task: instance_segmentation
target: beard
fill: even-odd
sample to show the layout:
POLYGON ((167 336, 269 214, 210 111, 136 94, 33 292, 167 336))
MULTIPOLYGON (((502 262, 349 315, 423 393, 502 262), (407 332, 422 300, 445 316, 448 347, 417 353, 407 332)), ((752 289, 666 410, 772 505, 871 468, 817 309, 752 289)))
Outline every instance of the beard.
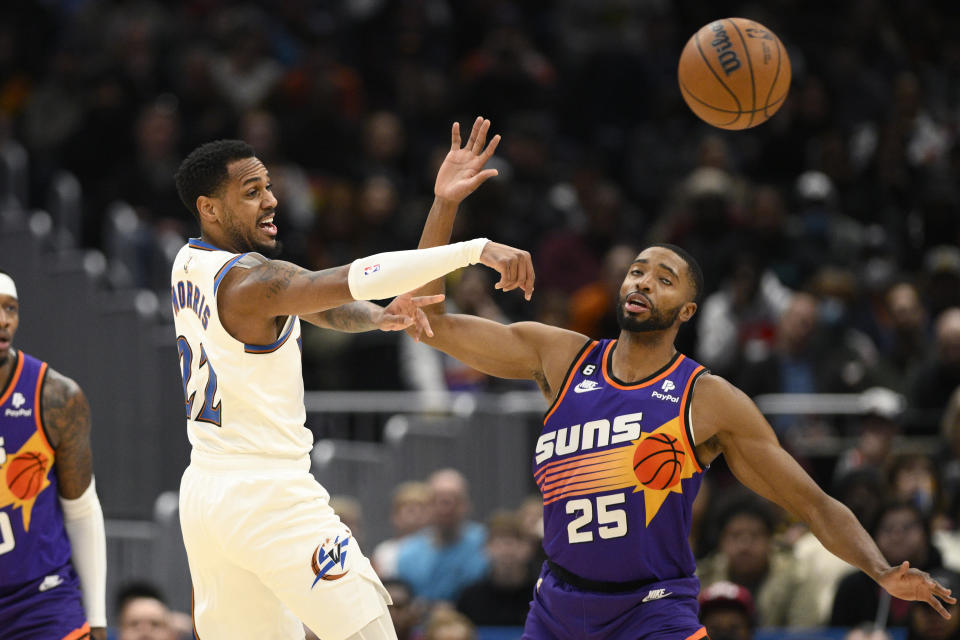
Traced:
POLYGON ((229 226, 226 230, 229 235, 233 245, 240 252, 256 252, 272 259, 277 257, 281 254, 283 246, 279 239, 275 239, 271 242, 260 242, 251 238, 240 225, 236 224, 236 218, 231 216, 231 222, 229 226))
POLYGON ((626 301, 625 295, 618 300, 617 309, 617 321, 620 329, 633 332, 648 332, 665 330, 673 326, 681 310, 681 306, 663 312, 650 304, 648 318, 641 320, 627 314, 624 306, 626 301))

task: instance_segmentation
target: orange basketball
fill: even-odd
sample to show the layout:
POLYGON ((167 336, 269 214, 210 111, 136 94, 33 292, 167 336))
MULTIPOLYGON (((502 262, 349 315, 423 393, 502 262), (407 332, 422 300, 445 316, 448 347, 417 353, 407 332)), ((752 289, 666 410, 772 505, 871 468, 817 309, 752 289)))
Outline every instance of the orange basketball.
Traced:
POLYGON ((11 492, 20 500, 27 500, 36 496, 42 488, 46 470, 46 457, 36 452, 29 452, 18 455, 7 464, 6 475, 7 484, 11 492))
POLYGON ((685 453, 677 439, 665 433, 658 433, 648 437, 637 445, 633 458, 635 475, 639 483, 646 488, 657 490, 667 489, 679 483, 685 453))
POLYGON ((688 41, 681 54, 678 71, 678 80, 682 95, 687 104, 698 117, 716 127, 736 130, 750 128, 767 120, 781 107, 787 96, 791 79, 791 65, 785 49, 777 36, 764 26, 752 20, 737 17, 717 20, 702 27, 688 41))

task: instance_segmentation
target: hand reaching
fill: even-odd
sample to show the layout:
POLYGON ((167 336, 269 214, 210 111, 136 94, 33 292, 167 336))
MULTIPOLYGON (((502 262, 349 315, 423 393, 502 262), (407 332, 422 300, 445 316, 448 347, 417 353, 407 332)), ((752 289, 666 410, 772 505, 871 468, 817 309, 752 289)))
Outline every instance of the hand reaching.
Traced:
POLYGON ((482 169, 492 156, 500 141, 500 135, 495 135, 488 145, 484 146, 491 122, 479 117, 474 122, 468 141, 462 149, 458 122, 452 125, 451 147, 438 172, 435 187, 435 196, 458 204, 490 177, 498 175, 497 169, 482 169))
POLYGON ((951 591, 937 582, 927 573, 910 567, 909 562, 905 561, 897 567, 893 567, 879 576, 877 582, 893 596, 902 600, 926 602, 942 616, 948 620, 951 616, 939 600, 955 605, 957 599, 951 596, 951 591))
POLYGON ((501 273, 501 278, 494 288, 509 291, 519 287, 523 290, 525 299, 530 300, 534 290, 535 273, 529 252, 490 241, 486 244, 480 257, 480 263, 501 273))
POLYGON ((413 297, 410 292, 396 297, 388 306, 384 308, 380 317, 377 322, 377 328, 382 331, 399 331, 415 325, 415 340, 423 333, 430 337, 434 335, 426 315, 421 308, 444 301, 444 295, 437 295, 413 297))

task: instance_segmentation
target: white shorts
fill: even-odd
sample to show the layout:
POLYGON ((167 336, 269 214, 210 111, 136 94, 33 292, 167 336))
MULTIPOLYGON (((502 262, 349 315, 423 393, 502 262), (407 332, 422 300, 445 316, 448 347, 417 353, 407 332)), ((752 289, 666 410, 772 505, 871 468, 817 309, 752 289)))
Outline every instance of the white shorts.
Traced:
POLYGON ((329 493, 309 474, 309 458, 296 462, 251 457, 231 457, 227 460, 195 453, 181 480, 180 519, 194 590, 194 624, 199 640, 234 639, 303 639, 302 621, 322 640, 344 640, 387 611, 390 597, 348 530, 329 506, 329 493))

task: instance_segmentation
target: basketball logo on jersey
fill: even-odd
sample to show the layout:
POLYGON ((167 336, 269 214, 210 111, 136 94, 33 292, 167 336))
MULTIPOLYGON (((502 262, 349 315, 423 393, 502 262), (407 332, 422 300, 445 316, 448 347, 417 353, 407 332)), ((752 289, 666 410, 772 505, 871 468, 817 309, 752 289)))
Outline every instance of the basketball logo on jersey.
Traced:
POLYGON ((22 510, 24 531, 28 531, 33 507, 37 496, 50 485, 48 474, 52 459, 38 432, 31 436, 16 453, 8 453, 5 461, 0 468, 0 508, 11 506, 22 510))
POLYGON ((342 539, 338 536, 332 540, 328 538, 316 548, 312 555, 311 567, 316 577, 311 587, 312 589, 320 579, 329 581, 338 580, 347 574, 350 570, 345 568, 345 564, 350 538, 349 534, 342 539))

